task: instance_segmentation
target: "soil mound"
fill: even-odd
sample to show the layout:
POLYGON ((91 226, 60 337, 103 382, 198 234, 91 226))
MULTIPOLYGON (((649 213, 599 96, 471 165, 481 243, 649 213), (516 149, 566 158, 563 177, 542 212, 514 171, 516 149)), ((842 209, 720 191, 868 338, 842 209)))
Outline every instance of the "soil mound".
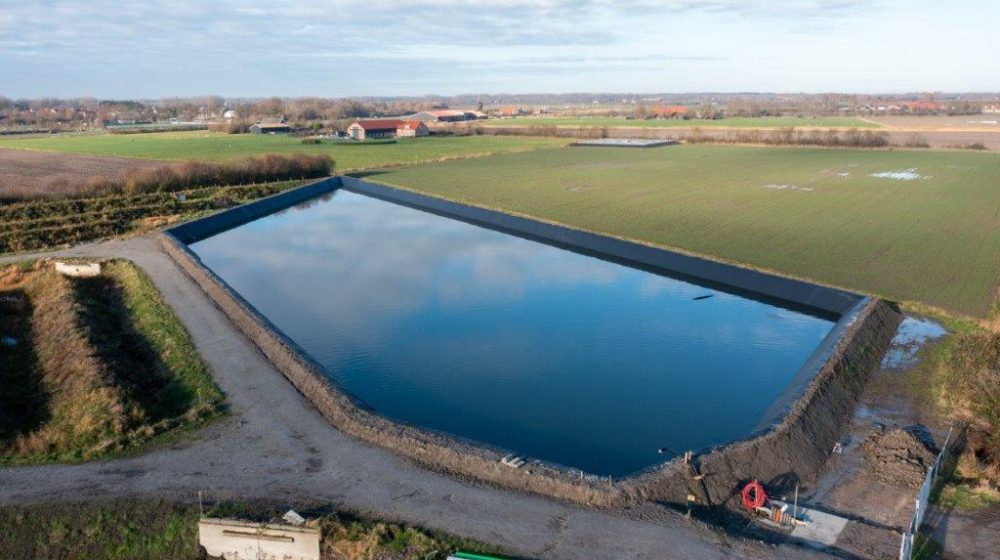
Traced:
POLYGON ((866 468, 876 479, 892 485, 908 487, 919 487, 923 481, 928 469, 932 466, 938 451, 937 447, 929 430, 924 425, 914 425, 905 427, 889 429, 882 427, 877 427, 863 444, 866 468))

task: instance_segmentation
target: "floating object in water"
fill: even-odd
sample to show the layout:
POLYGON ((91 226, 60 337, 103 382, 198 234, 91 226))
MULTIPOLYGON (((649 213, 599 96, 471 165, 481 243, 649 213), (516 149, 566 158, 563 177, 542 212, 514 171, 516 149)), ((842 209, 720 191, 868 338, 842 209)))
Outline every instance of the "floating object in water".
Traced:
POLYGON ((660 454, 666 454, 668 453, 674 455, 681 455, 670 448, 666 446, 665 446, 660 448, 656 451, 660 454))
POLYGON ((703 295, 697 296, 693 298, 692 299, 696 301, 698 300, 702 300, 714 297, 714 294, 705 294, 703 295))
POLYGON ((0 337, 0 342, 3 346, 12 347, 17 345, 18 341, 16 338, 8 336, 0 337))

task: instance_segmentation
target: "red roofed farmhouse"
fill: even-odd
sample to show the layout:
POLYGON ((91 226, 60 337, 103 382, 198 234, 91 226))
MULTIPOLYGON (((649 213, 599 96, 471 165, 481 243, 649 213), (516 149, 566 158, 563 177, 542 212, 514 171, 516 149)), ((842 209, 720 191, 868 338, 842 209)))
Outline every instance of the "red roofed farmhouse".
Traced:
POLYGON ((428 127, 422 122, 418 120, 386 119, 358 119, 347 128, 348 134, 351 138, 358 140, 381 138, 410 137, 426 136, 430 133, 428 127))

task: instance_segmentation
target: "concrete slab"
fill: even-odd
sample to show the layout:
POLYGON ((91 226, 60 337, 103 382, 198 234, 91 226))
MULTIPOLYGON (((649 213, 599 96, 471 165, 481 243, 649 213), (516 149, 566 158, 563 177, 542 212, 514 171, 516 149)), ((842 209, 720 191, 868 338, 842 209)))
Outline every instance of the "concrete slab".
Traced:
MULTIPOLYGON (((822 548, 834 546, 839 536, 849 521, 848 519, 816 510, 799 506, 798 511, 798 519, 806 523, 802 525, 796 525, 791 532, 791 536, 814 548, 822 548)), ((789 505, 789 514, 792 507, 789 505)))

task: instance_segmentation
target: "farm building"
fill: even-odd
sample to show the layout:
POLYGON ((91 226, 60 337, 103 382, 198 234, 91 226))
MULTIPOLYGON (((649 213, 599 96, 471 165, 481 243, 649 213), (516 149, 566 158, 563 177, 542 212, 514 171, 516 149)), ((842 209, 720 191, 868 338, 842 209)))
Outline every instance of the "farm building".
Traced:
POLYGON ((455 110, 430 110, 418 112, 411 117, 424 122, 455 122, 468 120, 467 112, 455 110))
POLYGON ((486 114, 480 111, 440 110, 431 110, 427 111, 422 111, 415 114, 410 117, 424 122, 457 122, 487 118, 486 114))
POLYGON ((387 119, 360 119, 351 124, 347 130, 349 137, 358 140, 381 138, 408 137, 416 137, 427 136, 429 132, 428 126, 419 120, 387 119))
POLYGON ((529 113, 521 107, 507 106, 501 106, 497 111, 497 115, 503 117, 518 116, 529 113))
POLYGON ((268 134, 287 133, 291 132, 291 128, 287 123, 281 122, 258 122, 250 127, 249 132, 255 134, 268 134))
POLYGON ((426 136, 429 134, 429 130, 426 124, 418 120, 407 120, 397 127, 396 132, 396 137, 409 137, 426 136))

